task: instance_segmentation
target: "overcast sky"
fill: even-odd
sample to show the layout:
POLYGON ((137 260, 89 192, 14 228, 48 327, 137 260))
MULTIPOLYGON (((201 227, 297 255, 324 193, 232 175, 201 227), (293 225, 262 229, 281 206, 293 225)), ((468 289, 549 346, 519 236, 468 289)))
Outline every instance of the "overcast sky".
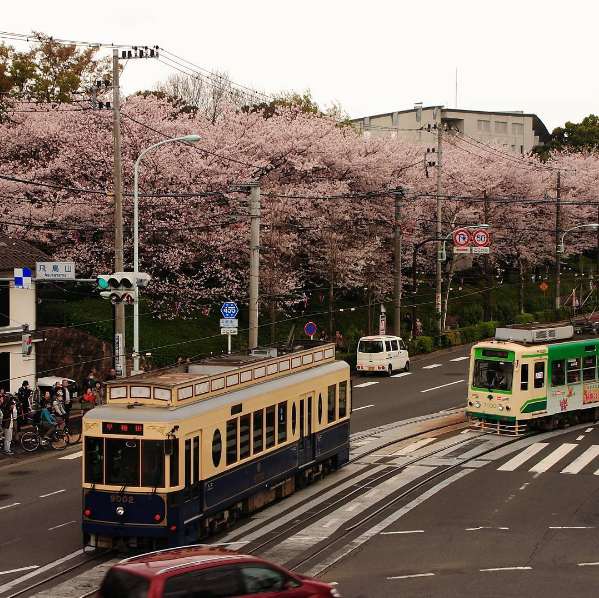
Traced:
MULTIPOLYGON (((155 45, 204 69, 224 71, 237 83, 271 93, 309 90, 321 108, 337 101, 352 118, 407 109, 414 104, 456 106, 456 68, 458 84, 457 107, 478 110, 524 111, 537 114, 550 131, 568 120, 578 122, 590 113, 598 114, 599 80, 596 74, 597 52, 594 29, 599 12, 599 4, 590 0, 569 3, 532 0, 505 0, 495 3, 472 0, 410 2, 378 0, 363 2, 331 0, 288 2, 284 0, 174 1, 115 1, 34 0, 24 3, 6 0, 1 8, 2 31, 26 34, 36 30, 57 38, 110 44, 155 45)), ((156 60, 136 61, 128 62, 121 80, 125 93, 151 88, 176 70, 156 60)), ((7 43, 24 50, 20 43, 5 39, 7 43)), ((108 48, 101 53, 112 55, 108 48)))

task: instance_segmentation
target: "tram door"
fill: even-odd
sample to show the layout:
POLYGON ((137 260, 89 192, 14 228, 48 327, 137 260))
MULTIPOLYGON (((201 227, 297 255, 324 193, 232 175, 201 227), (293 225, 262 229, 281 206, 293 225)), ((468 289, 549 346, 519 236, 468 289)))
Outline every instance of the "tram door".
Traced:
POLYGON ((299 440, 298 463, 300 465, 310 462, 314 459, 314 452, 312 436, 313 395, 301 395, 299 407, 299 432, 300 436, 299 440))

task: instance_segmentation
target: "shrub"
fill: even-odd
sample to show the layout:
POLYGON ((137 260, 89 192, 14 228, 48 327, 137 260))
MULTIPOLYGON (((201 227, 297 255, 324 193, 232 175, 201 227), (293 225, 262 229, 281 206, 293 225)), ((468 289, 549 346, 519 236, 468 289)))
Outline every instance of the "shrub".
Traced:
POLYGON ((515 317, 515 324, 526 324, 533 323, 535 320, 534 315, 530 313, 522 313, 524 314, 520 314, 515 317))

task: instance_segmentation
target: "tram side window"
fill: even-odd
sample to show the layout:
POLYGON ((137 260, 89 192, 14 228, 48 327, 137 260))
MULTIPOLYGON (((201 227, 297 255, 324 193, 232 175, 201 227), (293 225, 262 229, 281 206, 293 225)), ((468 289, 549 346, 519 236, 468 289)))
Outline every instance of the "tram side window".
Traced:
POLYGON ((334 422, 336 419, 336 385, 330 385, 328 388, 328 423, 334 422))
POLYGON ((536 362, 534 365, 534 388, 542 388, 545 384, 545 366, 544 362, 536 362))
POLYGON ((253 413, 253 454, 257 454, 263 451, 263 410, 258 410, 253 413))
POLYGON ((191 496, 191 439, 185 439, 185 452, 184 456, 185 466, 185 501, 190 500, 191 496))
POLYGON ((175 437, 172 441, 172 452, 170 458, 170 486, 177 486, 179 483, 179 439, 175 437))
POLYGON ((266 408, 266 432, 265 436, 266 442, 266 448, 269 448, 275 445, 275 407, 274 406, 266 408))
POLYGON ((521 390, 523 391, 527 391, 529 386, 529 368, 528 364, 522 364, 521 371, 521 390))
POLYGON ((580 383, 581 379, 581 358, 569 358, 567 361, 567 380, 568 384, 576 384, 580 383))
POLYGON ((286 442, 287 436, 287 402, 283 402, 278 404, 278 444, 286 442))
POLYGON ((104 476, 103 465, 103 446, 104 438, 86 437, 85 440, 85 483, 91 483, 102 484, 104 476))
POLYGON ((344 381, 339 383, 339 418, 344 418, 347 414, 347 383, 348 382, 344 381))
POLYGON ((592 381, 596 379, 596 356, 594 355, 592 356, 585 356, 583 359, 583 381, 592 381))
POLYGON ((240 418, 240 459, 242 460, 248 458, 250 455, 250 435, 251 415, 245 415, 240 418))
POLYGON ((164 441, 148 440, 150 441, 142 441, 142 486, 155 488, 160 487, 164 487, 164 441))
POLYGON ((237 419, 227 421, 226 444, 226 464, 230 465, 236 462, 237 458, 237 419))
POLYGON ((222 452, 222 442, 220 430, 216 429, 213 434, 212 447, 212 459, 214 467, 218 467, 220 463, 222 452))
POLYGON ((565 379, 566 381, 565 372, 565 360, 557 360, 552 362, 551 369, 551 384, 553 387, 565 385, 565 379))
POLYGON ((193 439, 193 472, 192 485, 193 483, 192 492, 192 498, 197 498, 199 494, 199 488, 198 484, 199 480, 199 467, 200 455, 199 436, 195 436, 193 439))

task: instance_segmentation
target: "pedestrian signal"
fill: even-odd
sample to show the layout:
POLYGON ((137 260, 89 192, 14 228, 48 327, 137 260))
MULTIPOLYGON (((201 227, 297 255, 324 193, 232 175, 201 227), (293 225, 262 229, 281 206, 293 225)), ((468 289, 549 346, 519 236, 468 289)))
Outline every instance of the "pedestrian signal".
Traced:
POLYGON ((22 334, 22 357, 30 356, 32 351, 33 346, 32 339, 32 334, 22 334))
POLYGON ((136 299, 136 293, 133 291, 102 291, 100 294, 103 298, 110 299, 112 304, 125 304, 125 305, 134 303, 136 299))

